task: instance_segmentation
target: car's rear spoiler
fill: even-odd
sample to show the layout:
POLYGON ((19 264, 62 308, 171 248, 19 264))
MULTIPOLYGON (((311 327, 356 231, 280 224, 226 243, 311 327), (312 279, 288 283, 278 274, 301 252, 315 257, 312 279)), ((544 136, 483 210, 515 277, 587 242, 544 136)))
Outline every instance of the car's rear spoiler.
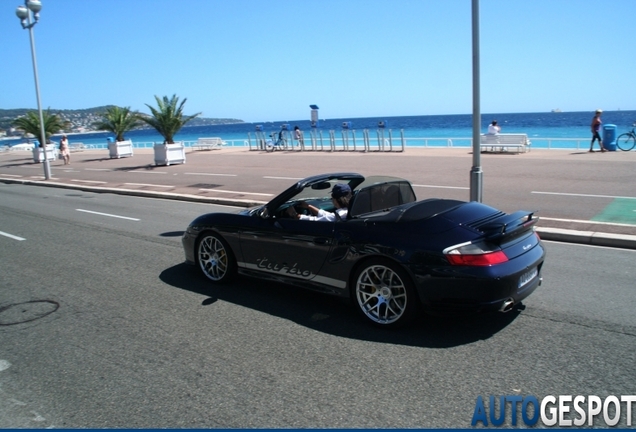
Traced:
POLYGON ((535 212, 519 211, 511 214, 507 214, 478 227, 484 234, 487 240, 491 241, 496 240, 501 241, 508 238, 514 237, 521 234, 526 231, 532 230, 538 221, 539 217, 533 217, 535 212))

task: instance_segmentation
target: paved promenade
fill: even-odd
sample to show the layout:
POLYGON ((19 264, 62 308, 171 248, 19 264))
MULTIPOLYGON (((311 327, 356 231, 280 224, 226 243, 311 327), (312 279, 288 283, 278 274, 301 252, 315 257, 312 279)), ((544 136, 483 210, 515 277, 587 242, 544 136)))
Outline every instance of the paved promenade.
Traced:
MULTIPOLYGON (((107 150, 89 150, 72 153, 70 165, 65 166, 61 160, 51 162, 52 179, 45 181, 42 164, 34 163, 31 151, 9 151, 0 153, 0 182, 50 186, 105 193, 113 193, 241 206, 250 206, 266 202, 298 179, 318 173, 352 171, 367 175, 392 175, 406 178, 412 182, 418 199, 433 197, 469 200, 469 174, 473 163, 471 151, 465 148, 443 148, 409 149, 402 153, 321 152, 295 151, 267 153, 236 147, 216 150, 188 151, 185 165, 155 166, 152 149, 136 149, 133 157, 110 160, 107 150)), ((507 212, 522 210, 536 211, 541 218, 539 231, 542 238, 589 244, 636 248, 636 152, 596 152, 557 150, 535 150, 525 154, 481 154, 483 173, 483 202, 507 212)))

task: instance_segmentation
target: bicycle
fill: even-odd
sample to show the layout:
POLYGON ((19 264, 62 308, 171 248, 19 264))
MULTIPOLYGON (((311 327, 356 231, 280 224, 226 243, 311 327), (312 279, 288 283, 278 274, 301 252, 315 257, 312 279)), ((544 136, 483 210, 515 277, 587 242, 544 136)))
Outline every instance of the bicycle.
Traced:
POLYGON ((272 152, 276 150, 282 150, 287 148, 287 142, 282 129, 278 134, 274 133, 270 134, 271 140, 268 140, 266 144, 266 152, 272 152), (277 134, 279 136, 275 142, 273 140, 277 134))
POLYGON ((631 131, 621 134, 617 139, 617 147, 624 151, 629 151, 633 149, 636 145, 636 123, 634 123, 631 131))

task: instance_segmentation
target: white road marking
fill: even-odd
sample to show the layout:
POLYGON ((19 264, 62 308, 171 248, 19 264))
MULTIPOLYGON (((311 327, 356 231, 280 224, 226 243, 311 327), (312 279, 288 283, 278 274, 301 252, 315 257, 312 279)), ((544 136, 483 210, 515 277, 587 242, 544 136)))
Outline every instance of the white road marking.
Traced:
POLYGON ((90 171, 112 171, 112 169, 103 169, 89 168, 85 168, 85 170, 90 171))
POLYGON ((108 182, 103 181, 99 181, 81 180, 71 179, 71 181, 76 182, 90 183, 99 184, 104 184, 108 182))
POLYGON ((135 221, 140 221, 140 219, 123 216, 116 215, 98 212, 81 209, 76 209, 76 211, 82 212, 99 215, 117 218, 125 219, 135 221))
POLYGON ((234 174, 225 174, 207 173, 192 173, 186 172, 185 175, 194 175, 213 176, 220 176, 235 177, 238 175, 234 174))
POLYGON ((422 185, 414 184, 411 186, 415 187, 432 188, 455 189, 466 190, 470 189, 468 188, 470 187, 456 187, 450 186, 430 185, 422 185))
POLYGON ((263 178, 269 179, 273 179, 290 180, 302 180, 303 178, 284 177, 269 176, 264 176, 263 178))
POLYGON ((173 188, 173 186, 165 185, 148 184, 134 183, 123 183, 126 185, 142 186, 157 187, 169 188, 173 188))
POLYGON ((245 192, 233 191, 224 190, 212 189, 201 188, 198 190, 202 191, 217 192, 224 193, 239 194, 252 195, 267 196, 271 196, 274 194, 262 193, 245 192))
POLYGON ((27 239, 23 238, 10 234, 0 231, 0 235, 5 236, 9 238, 11 238, 15 240, 22 241, 26 240, 27 239))
POLYGON ((584 194, 572 193, 547 192, 537 191, 533 191, 530 193, 537 194, 553 195, 568 196, 586 197, 599 198, 609 198, 614 199, 618 198, 625 199, 632 199, 636 200, 636 197, 619 196, 605 195, 584 194))
POLYGON ((11 368, 11 363, 9 361, 0 359, 0 371, 2 371, 8 369, 10 366, 11 368))
POLYGON ((34 416, 35 417, 31 419, 32 421, 41 422, 45 421, 46 419, 42 416, 36 412, 35 411, 31 411, 31 412, 34 416))
POLYGON ((13 177, 23 177, 20 175, 15 175, 2 173, 1 175, 0 173, 0 175, 4 176, 13 177))
POLYGON ((144 171, 130 170, 132 171, 126 171, 126 172, 131 173, 135 173, 152 174, 168 174, 168 172, 154 171, 144 171))

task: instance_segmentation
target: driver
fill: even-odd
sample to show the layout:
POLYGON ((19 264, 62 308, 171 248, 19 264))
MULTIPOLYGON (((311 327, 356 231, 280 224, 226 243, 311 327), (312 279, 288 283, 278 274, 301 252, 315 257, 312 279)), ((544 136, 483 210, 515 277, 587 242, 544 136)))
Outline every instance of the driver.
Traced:
POLYGON ((348 210, 348 205, 352 195, 351 187, 348 184, 338 183, 333 186, 331 193, 332 201, 336 208, 335 213, 325 211, 314 206, 310 205, 303 201, 297 203, 300 207, 308 209, 312 215, 308 215, 298 214, 293 205, 286 210, 290 216, 300 220, 327 221, 332 222, 338 220, 342 220, 346 219, 348 210))

